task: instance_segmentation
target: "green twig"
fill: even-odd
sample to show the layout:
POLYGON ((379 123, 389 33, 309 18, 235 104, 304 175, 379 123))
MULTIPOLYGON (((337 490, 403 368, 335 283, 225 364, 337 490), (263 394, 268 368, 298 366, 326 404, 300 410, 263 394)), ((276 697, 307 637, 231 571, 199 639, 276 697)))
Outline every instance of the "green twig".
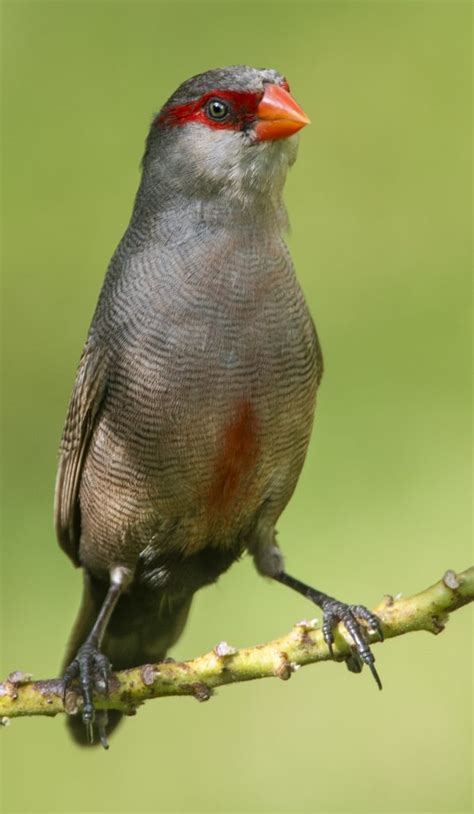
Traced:
MULTIPOLYGON (((288 635, 269 643, 236 651, 223 641, 211 652, 187 662, 166 661, 155 665, 149 664, 112 674, 109 695, 97 693, 94 701, 98 709, 115 709, 131 714, 147 699, 173 695, 191 695, 201 701, 209 699, 214 688, 222 685, 272 676, 287 680, 298 667, 331 659, 320 629, 310 622, 301 622, 294 626, 288 635)), ((474 600, 474 566, 461 573, 446 572, 441 581, 413 597, 401 599, 386 596, 374 611, 381 621, 385 639, 424 629, 436 634, 442 631, 450 613, 474 600)), ((81 700, 71 690, 63 703, 62 684, 60 679, 32 681, 30 675, 18 672, 9 675, 6 681, 0 684, 0 719, 6 724, 12 717, 39 715, 54 715, 65 712, 74 713, 80 708, 81 700)), ((350 643, 344 630, 339 627, 335 634, 334 652, 336 659, 341 660, 351 652, 350 643)), ((367 639, 372 644, 376 643, 378 635, 367 630, 367 639)))

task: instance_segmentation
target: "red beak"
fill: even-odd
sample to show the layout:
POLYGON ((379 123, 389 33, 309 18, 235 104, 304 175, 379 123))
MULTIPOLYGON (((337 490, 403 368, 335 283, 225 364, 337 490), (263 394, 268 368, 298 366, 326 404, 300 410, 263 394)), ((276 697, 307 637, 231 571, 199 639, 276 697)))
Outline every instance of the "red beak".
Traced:
POLYGON ((278 85, 274 84, 267 84, 262 98, 257 109, 257 123, 255 127, 255 131, 258 141, 285 138, 294 134, 311 121, 288 92, 278 85))

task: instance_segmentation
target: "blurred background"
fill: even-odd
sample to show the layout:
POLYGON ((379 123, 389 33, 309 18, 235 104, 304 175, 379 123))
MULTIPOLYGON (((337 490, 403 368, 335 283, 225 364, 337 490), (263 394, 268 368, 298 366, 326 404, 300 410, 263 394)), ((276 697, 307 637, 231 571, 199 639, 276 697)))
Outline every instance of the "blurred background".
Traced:
MULTIPOLYGON (((295 495, 278 528, 289 572, 345 600, 375 605, 385 592, 411 594, 438 580, 447 568, 465 569, 472 559, 469 532, 469 310, 470 2, 102 2, 13 2, 3 3, 4 191, 3 321, 4 325, 2 675, 19 668, 44 678, 56 674, 79 601, 81 576, 57 547, 52 528, 52 503, 58 443, 79 357, 107 263, 127 224, 139 177, 139 163, 150 118, 184 78, 211 67, 238 63, 277 68, 286 74, 294 94, 314 123, 302 133, 299 157, 287 184, 286 199, 292 224, 290 248, 320 334, 326 366, 311 449, 295 495)), ((289 683, 268 680, 221 689, 207 705, 186 698, 151 701, 116 734, 109 751, 80 751, 67 739, 62 718, 16 720, 1 733, 4 811, 16 812, 468 812, 472 803, 472 612, 457 611, 443 636, 410 635, 375 648, 385 691, 378 693, 369 675, 352 676, 340 664, 302 669, 289 683)), ((304 599, 259 577, 247 559, 197 596, 186 632, 171 654, 182 660, 209 650, 223 638, 236 647, 259 643, 287 632, 295 621, 316 614, 304 599)))

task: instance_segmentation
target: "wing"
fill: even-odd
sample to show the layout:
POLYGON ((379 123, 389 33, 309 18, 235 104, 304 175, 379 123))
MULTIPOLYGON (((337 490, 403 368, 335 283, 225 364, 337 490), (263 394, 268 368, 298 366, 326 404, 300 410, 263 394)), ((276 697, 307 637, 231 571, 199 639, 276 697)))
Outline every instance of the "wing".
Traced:
POLYGON ((54 512, 56 533, 59 544, 77 566, 79 563, 78 551, 80 536, 80 510, 78 497, 82 470, 92 433, 105 395, 107 374, 106 356, 103 349, 98 347, 95 341, 89 338, 81 357, 60 446, 60 455, 56 482, 54 512))

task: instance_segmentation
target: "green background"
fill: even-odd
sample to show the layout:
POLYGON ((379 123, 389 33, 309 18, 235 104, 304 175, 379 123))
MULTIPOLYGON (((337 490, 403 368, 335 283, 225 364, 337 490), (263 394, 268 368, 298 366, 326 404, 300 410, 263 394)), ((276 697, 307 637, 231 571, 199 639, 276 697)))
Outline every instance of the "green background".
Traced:
MULTIPOLYGON (((43 678, 56 673, 79 600, 80 575, 56 546, 51 521, 57 446, 79 356, 108 260, 127 223, 139 176, 138 166, 150 117, 184 78, 211 67, 242 62, 281 69, 313 124, 302 133, 299 158, 288 180, 286 198, 292 223, 291 250, 320 333, 326 366, 312 443, 298 489, 278 528, 290 572, 343 599, 374 605, 385 592, 410 594, 439 579, 446 568, 462 569, 470 565, 469 512, 469 308, 470 2, 21 2, 3 4, 4 186, 4 346, 2 675, 19 668, 43 678)), ((322 665, 300 671, 289 683, 271 680, 222 689, 207 705, 186 698, 151 702, 118 732, 109 750, 78 751, 67 739, 62 719, 16 720, 1 733, 4 811, 11 812, 466 812, 472 809, 472 614, 463 609, 440 638, 418 633, 375 648, 385 691, 378 693, 369 675, 353 676, 340 665, 322 665)), ((189 625, 172 655, 183 659, 211 649, 221 638, 241 647, 286 633, 296 620, 316 614, 304 599, 259 577, 247 559, 196 597, 189 625)))

